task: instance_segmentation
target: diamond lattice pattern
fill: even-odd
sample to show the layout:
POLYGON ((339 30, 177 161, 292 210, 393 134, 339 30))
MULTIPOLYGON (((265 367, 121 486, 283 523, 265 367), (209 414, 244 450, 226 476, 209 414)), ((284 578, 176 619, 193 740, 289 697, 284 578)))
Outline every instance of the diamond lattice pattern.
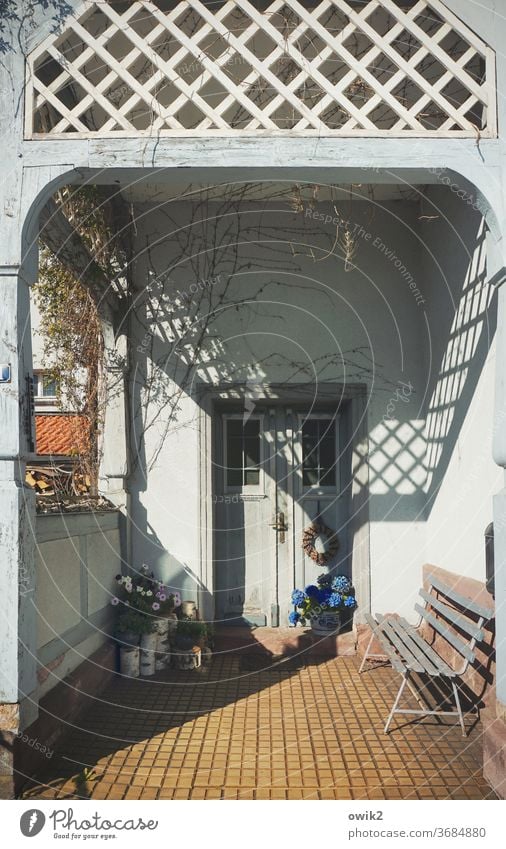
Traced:
POLYGON ((29 55, 27 74, 27 136, 60 135, 100 136, 158 134, 213 135, 289 132, 302 135, 415 135, 462 136, 495 135, 495 53, 437 0, 369 0, 361 3, 326 0, 320 3, 282 0, 253 4, 246 0, 207 3, 196 0, 140 0, 136 2, 85 2, 58 34, 52 34, 29 55))

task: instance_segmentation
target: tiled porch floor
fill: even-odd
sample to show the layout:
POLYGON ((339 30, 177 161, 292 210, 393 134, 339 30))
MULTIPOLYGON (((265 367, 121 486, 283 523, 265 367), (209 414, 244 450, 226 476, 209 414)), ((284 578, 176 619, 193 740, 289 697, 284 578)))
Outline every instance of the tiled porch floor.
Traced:
POLYGON ((176 799, 471 799, 495 798, 481 771, 481 727, 476 723, 466 740, 455 725, 429 717, 413 723, 410 717, 397 717, 390 735, 384 735, 382 729, 398 685, 398 676, 389 668, 380 668, 358 675, 359 658, 349 657, 312 662, 303 668, 279 667, 285 671, 252 671, 236 656, 216 656, 209 667, 189 673, 166 672, 156 680, 117 678, 49 762, 47 773, 36 777, 36 784, 24 793, 25 798, 176 799), (78 777, 84 768, 93 769, 97 778, 85 785, 78 777))

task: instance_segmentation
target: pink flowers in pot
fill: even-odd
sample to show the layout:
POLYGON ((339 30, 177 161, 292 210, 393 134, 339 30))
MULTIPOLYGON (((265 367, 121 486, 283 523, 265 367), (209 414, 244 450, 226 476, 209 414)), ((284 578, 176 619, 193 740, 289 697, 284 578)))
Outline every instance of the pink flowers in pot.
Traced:
POLYGON ((119 590, 118 595, 111 598, 111 605, 116 606, 121 605, 125 608, 149 615, 164 616, 181 604, 181 598, 179 592, 172 592, 160 581, 155 578, 154 573, 144 563, 138 573, 126 575, 116 575, 116 581, 119 590))

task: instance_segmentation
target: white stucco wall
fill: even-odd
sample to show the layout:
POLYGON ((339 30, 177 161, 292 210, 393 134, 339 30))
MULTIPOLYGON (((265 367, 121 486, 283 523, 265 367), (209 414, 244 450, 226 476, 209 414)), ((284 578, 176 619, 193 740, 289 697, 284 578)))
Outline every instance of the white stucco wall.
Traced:
MULTIPOLYGON (((226 292, 227 301, 236 303, 251 298, 255 303, 220 312, 193 380, 212 382, 251 380, 252 366, 258 382, 310 381, 310 379, 367 383, 370 444, 370 537, 373 607, 409 611, 420 582, 421 566, 426 559, 425 530, 424 414, 426 321, 424 314, 424 281, 420 273, 420 247, 417 235, 419 203, 392 200, 377 206, 358 201, 350 216, 357 226, 356 268, 345 274, 342 260, 333 256, 316 262, 308 255, 312 244, 317 260, 331 249, 336 227, 304 213, 294 214, 286 203, 244 207, 244 222, 236 240, 245 243, 221 253, 217 268, 222 279, 211 287, 213 302, 219 305, 231 269, 238 264, 240 268, 226 292)), ((195 594, 196 585, 186 573, 199 574, 199 448, 196 404, 183 393, 177 418, 159 445, 167 418, 167 411, 146 431, 140 466, 157 458, 147 477, 137 468, 132 511, 134 522, 134 562, 147 562, 175 585, 195 594)), ((135 313, 142 321, 145 285, 152 287, 148 297, 158 310, 156 322, 145 320, 137 328, 137 385, 142 388, 146 355, 163 363, 167 376, 152 394, 145 421, 152 422, 163 392, 175 392, 171 379, 184 373, 183 357, 171 347, 169 317, 175 329, 188 312, 181 296, 209 276, 202 252, 211 235, 194 224, 190 250, 177 248, 171 232, 192 220, 190 204, 166 205, 158 209, 139 205, 136 280, 139 293, 135 313), (159 279, 170 274, 171 280, 163 285, 165 301, 160 297, 159 279)), ((316 208, 317 215, 333 213, 330 203, 316 208)), ((218 244, 222 246, 227 235, 218 225, 218 244)))
POLYGON ((140 450, 133 472, 133 565, 147 562, 175 587, 195 598, 200 571, 198 410, 194 397, 196 384, 254 380, 258 382, 344 381, 366 383, 368 392, 370 552, 372 608, 379 611, 395 609, 410 615, 425 562, 432 562, 459 573, 484 580, 483 532, 491 517, 491 496, 500 486, 500 473, 491 458, 494 354, 494 305, 485 286, 486 270, 481 217, 445 187, 431 187, 422 205, 415 192, 408 200, 355 201, 337 206, 352 221, 357 244, 353 270, 345 273, 341 259, 328 254, 334 241, 335 224, 324 219, 336 215, 331 204, 323 202, 309 209, 310 190, 304 191, 304 210, 295 214, 286 200, 242 204, 239 211, 212 203, 198 213, 207 223, 191 223, 195 215, 189 202, 137 203, 136 286, 134 329, 135 372, 133 410, 147 402, 144 417, 135 417, 134 438, 140 450), (181 395, 178 385, 187 371, 188 349, 210 304, 191 307, 205 283, 216 312, 196 370, 181 395), (152 357, 163 367, 146 393, 152 357), (172 415, 168 396, 177 397, 178 415, 172 415), (181 330, 189 315, 193 315, 194 330, 181 330), (210 259, 214 243, 221 249, 217 262, 210 259), (441 434, 445 441, 444 452, 438 450, 441 434))
POLYGON ((427 314, 429 319, 432 359, 427 365, 427 485, 427 560, 451 571, 485 581, 484 530, 492 520, 492 497, 501 487, 502 473, 493 460, 492 451, 495 363, 496 300, 494 291, 487 284, 485 235, 480 217, 472 213, 457 195, 440 188, 431 188, 429 196, 439 220, 422 225, 422 238, 427 239, 437 259, 437 264, 425 249, 422 259, 428 294, 427 314), (444 459, 444 476, 433 467, 439 453, 444 459))

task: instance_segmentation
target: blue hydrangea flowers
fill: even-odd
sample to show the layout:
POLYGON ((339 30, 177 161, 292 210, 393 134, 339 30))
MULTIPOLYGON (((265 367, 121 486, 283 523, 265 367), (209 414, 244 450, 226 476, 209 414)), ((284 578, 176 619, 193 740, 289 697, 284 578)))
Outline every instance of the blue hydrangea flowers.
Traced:
POLYGON ((305 625, 307 619, 314 619, 324 612, 329 611, 333 612, 344 611, 351 613, 357 606, 354 589, 349 578, 344 575, 333 575, 329 572, 318 576, 317 583, 306 586, 304 590, 294 589, 290 598, 295 609, 289 614, 289 622, 292 627, 298 624, 305 625))
POLYGON ((306 597, 304 592, 296 589, 292 593, 291 600, 292 604, 296 607, 301 607, 306 597))
POLYGON ((333 609, 339 609, 345 603, 342 596, 336 592, 332 592, 328 599, 328 606, 333 609))
POLYGON ((351 589, 351 582, 346 576, 340 575, 334 577, 332 581, 332 589, 340 593, 349 593, 351 589))

